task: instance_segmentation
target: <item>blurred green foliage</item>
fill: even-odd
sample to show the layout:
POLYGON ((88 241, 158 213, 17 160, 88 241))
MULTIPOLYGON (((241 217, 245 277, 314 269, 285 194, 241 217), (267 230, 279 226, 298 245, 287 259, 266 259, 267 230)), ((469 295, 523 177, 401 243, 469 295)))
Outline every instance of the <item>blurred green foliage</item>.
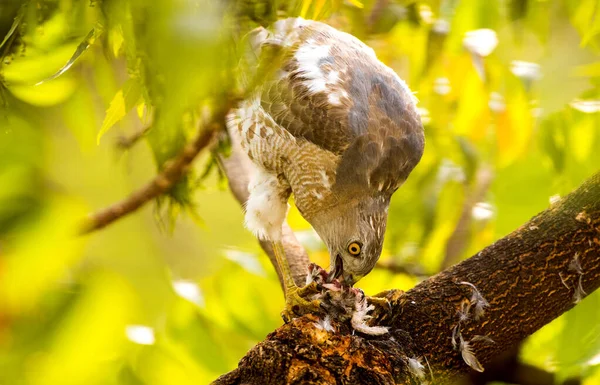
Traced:
MULTIPOLYGON (((511 231, 589 177, 600 165, 600 3, 596 0, 368 0, 222 1, 208 0, 35 0, 0 2, 0 384, 202 384, 233 368, 246 351, 279 325, 283 299, 275 273, 253 239, 242 227, 242 212, 215 173, 203 175, 211 156, 205 153, 188 176, 163 199, 86 238, 73 236, 86 214, 122 198, 149 179, 192 137, 202 116, 234 89, 233 74, 239 51, 236 42, 247 30, 289 15, 323 20, 360 38, 375 49, 379 57, 408 82, 418 98, 427 137, 425 157, 393 199, 383 259, 387 264, 418 265, 429 275, 468 256, 511 231), (125 149, 116 144, 143 132, 144 141, 125 149)), ((592 294, 576 308, 535 334, 524 346, 521 359, 557 373, 559 377, 582 376, 587 384, 600 384, 600 295, 592 294)), ((420 278, 377 268, 358 285, 371 294, 389 288, 409 289, 420 278)), ((328 266, 327 256, 318 239, 294 209, 289 220, 317 263, 328 266)))

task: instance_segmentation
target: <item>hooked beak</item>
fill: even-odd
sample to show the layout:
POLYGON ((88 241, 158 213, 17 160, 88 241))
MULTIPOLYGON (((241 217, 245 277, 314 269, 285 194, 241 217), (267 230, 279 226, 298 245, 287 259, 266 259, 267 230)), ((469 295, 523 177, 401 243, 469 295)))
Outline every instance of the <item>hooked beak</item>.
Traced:
POLYGON ((330 282, 335 279, 343 275, 343 261, 340 255, 338 255, 340 254, 336 255, 334 263, 328 277, 330 282))
POLYGON ((342 278, 343 283, 348 286, 351 287, 351 286, 362 278, 362 276, 354 275, 350 273, 346 272, 344 272, 342 278))

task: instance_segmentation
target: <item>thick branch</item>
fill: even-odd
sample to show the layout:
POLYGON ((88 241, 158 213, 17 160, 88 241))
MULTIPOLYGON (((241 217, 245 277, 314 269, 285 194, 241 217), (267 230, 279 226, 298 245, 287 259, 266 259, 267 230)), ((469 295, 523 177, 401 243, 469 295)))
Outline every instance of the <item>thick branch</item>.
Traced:
POLYGON ((162 171, 152 180, 126 198, 94 213, 90 214, 82 226, 81 230, 81 234, 86 234, 98 230, 127 215, 135 211, 149 201, 170 190, 185 174, 188 170, 192 162, 202 149, 209 145, 216 131, 221 127, 225 112, 220 112, 213 117, 211 121, 201 127, 199 134, 194 141, 185 146, 181 153, 175 158, 165 163, 162 171))
POLYGON ((376 312, 373 324, 390 326, 390 333, 377 337, 355 334, 345 325, 334 324, 337 332, 328 332, 315 326, 315 316, 309 315, 296 319, 273 332, 242 359, 237 369, 218 379, 215 384, 338 384, 408 384, 420 382, 418 376, 437 384, 446 384, 469 371, 465 358, 470 358, 466 343, 475 357, 484 365, 575 305, 579 299, 600 286, 600 174, 597 174, 575 191, 510 234, 468 259, 424 281, 403 295, 393 291, 388 294, 392 307, 392 312, 376 312), (483 303, 467 282, 477 288, 477 292, 490 302, 482 316, 477 317, 476 303, 483 303), (416 359, 425 367, 425 371, 415 370, 415 362, 410 359, 416 359))
MULTIPOLYGON (((249 158, 245 155, 240 146, 235 140, 235 135, 230 135, 232 139, 232 151, 229 157, 221 157, 220 161, 228 180, 230 189, 238 202, 243 206, 249 197, 248 186, 251 174, 254 172, 253 165, 249 158)), ((292 275, 296 284, 300 286, 304 285, 309 260, 306 252, 295 236, 290 227, 284 222, 282 234, 282 240, 292 275)), ((266 241, 260 241, 260 245, 269 257, 278 274, 281 283, 283 286, 282 276, 276 261, 273 251, 271 242, 266 241)))

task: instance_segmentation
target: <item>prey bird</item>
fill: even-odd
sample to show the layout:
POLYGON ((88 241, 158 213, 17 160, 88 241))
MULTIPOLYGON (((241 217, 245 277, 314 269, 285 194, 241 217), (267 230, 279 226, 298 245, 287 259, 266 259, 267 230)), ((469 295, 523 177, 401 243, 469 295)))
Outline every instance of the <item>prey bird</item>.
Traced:
POLYGON ((424 149, 424 133, 414 96, 404 81, 378 59, 373 50, 356 38, 323 23, 299 18, 288 18, 275 23, 272 30, 258 28, 249 34, 250 53, 246 70, 258 74, 260 81, 227 117, 228 130, 239 137, 240 145, 257 168, 249 185, 250 195, 246 205, 245 224, 257 237, 272 241, 278 265, 283 276, 287 310, 300 306, 308 307, 316 305, 303 298, 302 291, 293 281, 281 242, 282 226, 287 214, 289 196, 293 194, 298 211, 313 227, 328 248, 331 260, 330 278, 338 279, 350 287, 372 270, 381 254, 391 196, 403 183, 420 160, 424 149))

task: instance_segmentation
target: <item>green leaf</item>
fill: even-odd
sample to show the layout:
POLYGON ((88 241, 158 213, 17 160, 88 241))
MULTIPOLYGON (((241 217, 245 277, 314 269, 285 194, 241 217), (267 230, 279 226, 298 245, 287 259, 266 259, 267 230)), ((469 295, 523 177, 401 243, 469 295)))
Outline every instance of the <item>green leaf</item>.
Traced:
POLYGON ((570 151, 578 162, 585 163, 586 160, 590 158, 590 155, 594 147, 596 131, 596 124, 597 120, 591 114, 578 113, 580 119, 573 119, 568 130, 570 151))
POLYGON ((76 81, 73 76, 69 75, 52 81, 37 85, 21 84, 14 84, 7 87, 15 97, 32 105, 42 107, 47 107, 57 105, 63 103, 72 96, 77 86, 76 81))
POLYGON ((123 27, 119 24, 109 30, 108 35, 109 44, 112 52, 115 57, 118 57, 119 53, 124 42, 124 37, 122 28, 123 27))
POLYGON ((55 73, 49 77, 38 82, 36 85, 39 85, 45 82, 55 79, 60 76, 72 67, 72 66, 79 57, 93 44, 102 33, 103 29, 101 25, 97 24, 88 34, 84 39, 77 47, 76 51, 71 57, 66 64, 55 73))
POLYGON ((0 44, 0 48, 2 48, 6 42, 10 39, 20 24, 23 18, 25 12, 24 12, 26 7, 26 3, 21 6, 21 7, 18 12, 11 27, 0 44))
POLYGON ((441 167, 440 174, 455 174, 455 176, 439 177, 448 179, 440 181, 440 191, 437 200, 435 210, 435 225, 428 238, 423 248, 421 259, 423 266, 430 271, 436 271, 439 267, 440 258, 444 255, 445 249, 448 241, 455 229, 461 214, 465 197, 465 187, 459 176, 460 172, 458 167, 449 163, 441 167))
POLYGON ((141 96, 141 87, 136 79, 128 79, 120 90, 115 95, 110 104, 100 130, 97 137, 97 143, 99 144, 101 138, 107 131, 124 117, 138 102, 141 96))

